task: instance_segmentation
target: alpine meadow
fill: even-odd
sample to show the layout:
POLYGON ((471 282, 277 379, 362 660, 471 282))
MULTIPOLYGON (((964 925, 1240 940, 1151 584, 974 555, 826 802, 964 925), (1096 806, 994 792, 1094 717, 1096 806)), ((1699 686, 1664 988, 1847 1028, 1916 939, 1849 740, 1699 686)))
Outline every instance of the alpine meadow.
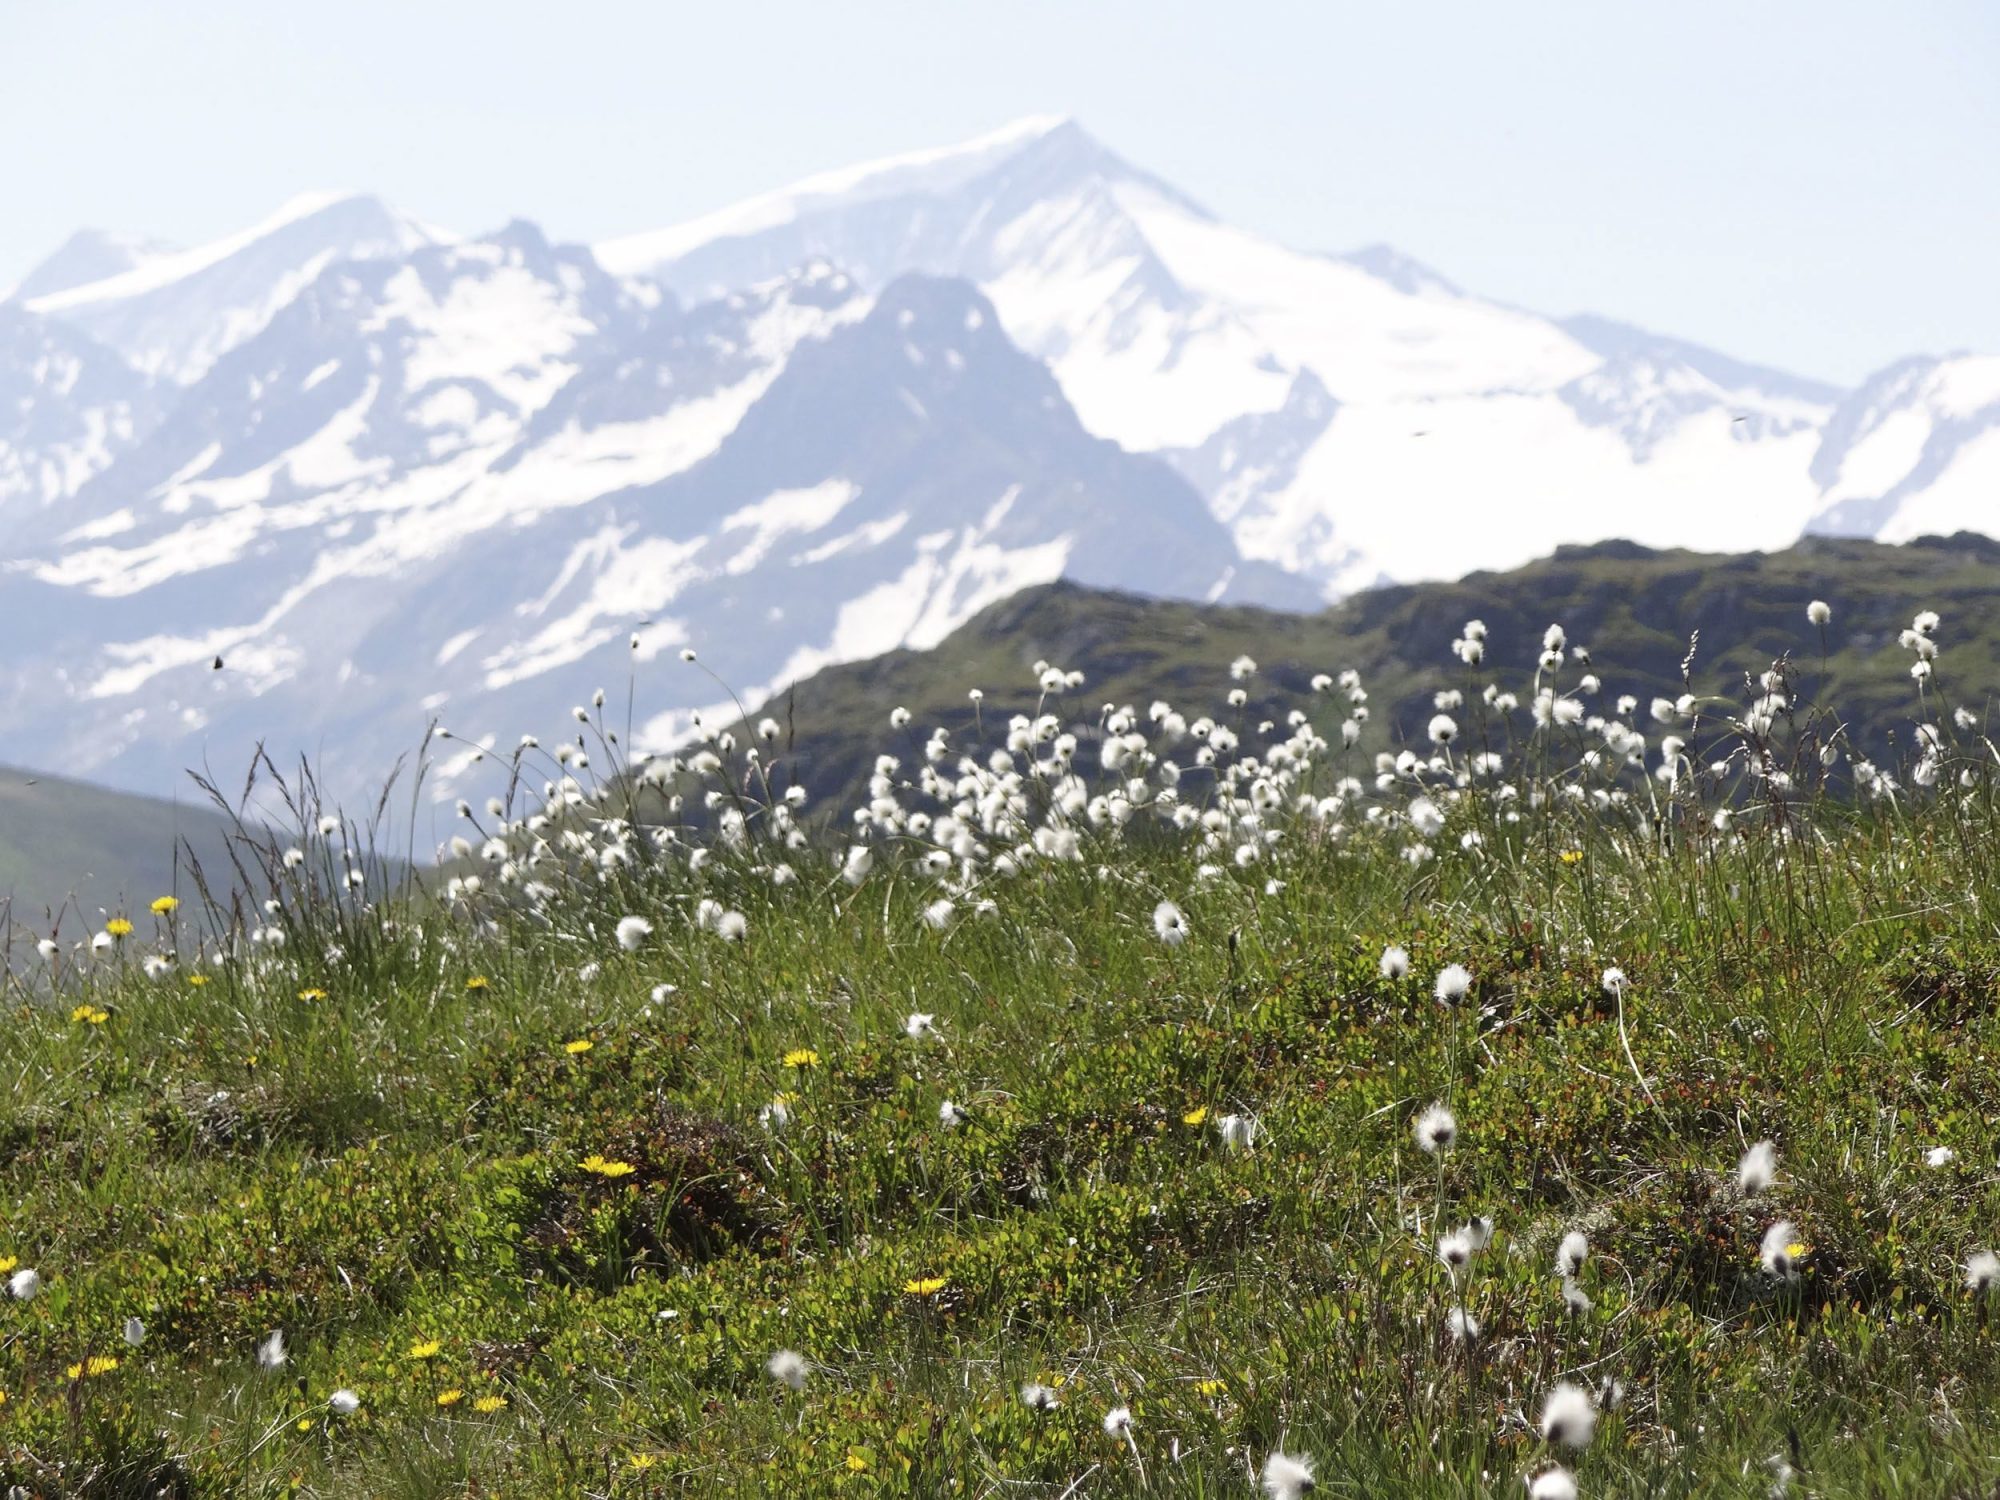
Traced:
POLYGON ((0 1500, 2000 1500, 2000 277, 2000 7, 1687 0, 1672 6, 1018 0, 999 6, 268 2, 0 4, 0 755, 0 1500))
POLYGON ((948 732, 884 707, 867 786, 844 800, 809 796, 775 717, 707 727, 679 754, 629 754, 620 695, 595 693, 561 744, 526 739, 477 763, 490 785, 432 870, 375 847, 377 824, 317 804, 309 775, 255 778, 277 826, 240 816, 228 852, 82 936, 17 933, 4 1057, 0 1463, 11 1495, 1121 1495, 1958 1496, 1994 1492, 1996 1155, 1996 750, 1952 676, 1955 622, 1911 600, 1900 758, 1874 759, 1823 691, 1838 597, 1792 615, 1793 646, 1730 694, 1694 690, 1706 641, 1668 662, 1600 661, 1559 623, 1524 637, 1465 622, 1416 723, 1371 717, 1368 681, 1337 659, 1278 711, 1256 660, 1216 661, 1202 701, 1098 702, 1084 672, 1053 661, 964 688, 970 725, 948 732), (1637 672, 1684 686, 1641 699, 1619 685, 1637 672))

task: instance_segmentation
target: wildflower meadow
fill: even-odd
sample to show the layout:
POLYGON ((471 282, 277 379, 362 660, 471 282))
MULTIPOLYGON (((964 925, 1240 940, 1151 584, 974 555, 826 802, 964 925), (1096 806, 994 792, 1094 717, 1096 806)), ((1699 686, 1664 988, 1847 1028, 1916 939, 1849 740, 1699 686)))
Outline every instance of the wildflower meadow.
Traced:
MULTIPOLYGON (((1106 703, 1059 661, 965 687, 973 724, 947 734, 882 701, 881 754, 861 795, 821 805, 793 775, 786 728, 752 713, 665 756, 630 755, 602 694, 578 708, 568 736, 486 750, 436 865, 385 849, 387 820, 318 805, 310 778, 260 771, 281 830, 244 818, 231 855, 103 915, 16 929, 0 1050, 0 1491, 10 1496, 1536 1496, 1991 1496, 2000 1482, 2000 1362, 1989 1320, 2000 1288, 2000 884, 1996 754, 1980 704, 1955 697, 1951 619, 1910 603, 1906 752, 1892 763, 1854 739, 1813 664, 1837 597, 1798 615, 1797 650, 1723 694, 1638 694, 1559 625, 1523 640, 1466 622, 1416 723, 1375 718, 1361 674, 1329 660, 1288 710, 1263 717, 1256 660, 1210 663, 1203 701, 1106 703)), ((690 699, 715 696, 690 652, 690 699)), ((426 755, 462 750, 442 725, 426 755)))

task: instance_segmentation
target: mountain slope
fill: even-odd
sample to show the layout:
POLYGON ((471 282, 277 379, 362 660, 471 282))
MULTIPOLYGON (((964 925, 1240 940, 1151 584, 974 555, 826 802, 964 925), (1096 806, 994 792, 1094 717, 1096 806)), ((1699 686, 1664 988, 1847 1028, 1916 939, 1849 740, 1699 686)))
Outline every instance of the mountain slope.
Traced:
POLYGON ((102 925, 102 912, 140 912, 158 895, 177 895, 192 903, 196 892, 186 863, 189 849, 217 890, 224 893, 234 882, 225 842, 232 825, 203 800, 168 801, 9 768, 0 768, 0 909, 17 934, 24 928, 40 938, 58 927, 50 915, 58 916, 64 941, 86 939, 102 925))
POLYGON ((37 511, 72 494, 152 427, 166 403, 154 384, 109 350, 76 331, 12 305, 0 304, 0 536, 21 511, 37 511))
MULTIPOLYGON (((1248 727, 1297 703, 1316 674, 1358 669, 1371 696, 1364 751, 1423 744, 1435 693, 1498 678, 1511 689, 1532 675, 1546 625, 1563 623, 1572 642, 1586 645, 1603 686, 1585 700, 1590 712, 1612 716, 1620 694, 1638 698, 1632 721, 1652 740, 1669 731, 1647 719, 1651 699, 1685 692, 1678 669, 1697 630, 1691 686, 1742 711, 1746 682, 1789 654, 1813 700, 1833 705, 1865 750, 1890 767, 1907 758, 1916 695, 1898 636, 1919 608, 1941 612, 1938 705, 1969 707, 1984 719, 2000 697, 2000 543, 1966 534, 1897 545, 1817 537, 1769 554, 1716 555, 1612 545, 1567 549, 1519 570, 1367 591, 1313 616, 1154 601, 1062 584, 1027 590, 981 613, 929 652, 901 651, 806 678, 772 705, 788 736, 787 766, 824 806, 854 806, 882 750, 894 747, 912 775, 934 725, 966 742, 974 713, 966 691, 981 687, 986 725, 1036 709, 1036 661, 1084 672, 1078 702, 1146 707, 1161 698, 1190 713, 1212 711, 1232 682, 1228 665, 1243 654, 1259 663, 1240 721, 1248 727), (1489 626, 1487 666, 1476 677, 1454 662, 1449 644, 1474 617, 1489 626), (1814 598, 1833 604, 1825 658, 1805 606, 1814 598), (896 747, 886 724, 897 706, 913 714, 896 747)), ((1323 711, 1322 732, 1332 734, 1348 705, 1336 694, 1323 711)), ((1514 716, 1517 733, 1528 728, 1525 708, 1514 716)), ((1567 690, 1582 670, 1571 666, 1562 679, 1567 690)), ((1470 726, 1477 705, 1458 714, 1470 726)), ((1068 701, 1065 718, 1085 712, 1068 701)))
POLYGON ((1963 528, 1992 532, 2000 518, 2000 357, 1961 355, 1943 359, 1919 358, 1904 361, 1874 376, 1840 406, 1828 423, 1814 470, 1826 497, 1811 526, 1827 534, 1876 536, 1889 541, 1963 528))
MULTIPOLYGON (((1313 591, 1283 571, 1243 562, 1198 495, 1168 466, 1085 433, 1047 372, 1008 343, 989 304, 964 283, 904 279, 871 300, 844 273, 822 264, 709 305, 635 296, 579 249, 551 247, 530 225, 486 239, 334 266, 184 392, 168 420, 54 513, 17 532, 0 585, 0 613, 37 622, 41 658, 0 670, 0 701, 54 764, 137 788, 216 747, 224 767, 275 726, 327 761, 328 780, 350 794, 380 775, 439 714, 470 745, 559 729, 574 698, 691 641, 740 692, 757 696, 818 665, 939 639, 977 609, 1026 584, 1067 576, 1151 592, 1307 605, 1313 591)), ((640 735, 655 745, 684 730, 702 700, 661 706, 640 735)))
POLYGON ((1180 454, 1217 446, 1189 467, 1246 554, 1302 570, 1335 594, 1387 578, 1425 578, 1523 561, 1561 543, 1628 534, 1653 543, 1691 542, 1724 525, 1739 546, 1781 546, 1801 533, 1819 500, 1807 470, 1835 390, 1593 318, 1559 322, 1475 298, 1385 246, 1339 256, 1296 253, 1222 223, 1174 189, 1111 154, 1073 122, 1037 120, 928 159, 925 172, 863 167, 672 229, 599 246, 605 264, 685 293, 739 285, 800 254, 831 254, 869 285, 907 269, 969 277, 986 289, 1015 341, 1049 363, 1088 427, 1135 449, 1180 454))

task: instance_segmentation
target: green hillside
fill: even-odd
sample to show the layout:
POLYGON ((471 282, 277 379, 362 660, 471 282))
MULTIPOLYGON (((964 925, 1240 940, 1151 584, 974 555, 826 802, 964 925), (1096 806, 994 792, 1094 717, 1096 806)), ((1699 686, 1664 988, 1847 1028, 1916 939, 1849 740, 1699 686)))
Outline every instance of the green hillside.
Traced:
POLYGON ((0 1071, 0 1494, 97 1500, 994 1496, 1038 1500, 1300 1500, 1300 1496, 1560 1500, 1978 1500, 2000 1493, 2000 1174, 2000 765, 1980 734, 1947 726, 1893 796, 1845 797, 1862 773, 1829 705, 1790 705, 1689 757, 1617 720, 1515 713, 1497 765, 1479 744, 1482 691, 1579 690, 1581 663, 1533 660, 1550 616, 1593 645, 1608 680, 1669 683, 1695 624, 1713 685, 1798 643, 1809 593, 1829 599, 1845 689, 1908 694, 1907 656, 1890 627, 1935 607, 1942 680, 1994 669, 1983 549, 1963 544, 1727 561, 1572 554, 1514 576, 1365 599, 1318 622, 1168 607, 1056 589, 992 612, 943 652, 815 679, 827 774, 893 754, 900 769, 862 803, 827 799, 819 837, 736 743, 691 758, 685 826, 634 825, 625 780, 541 748, 485 769, 502 804, 448 885, 338 880, 344 836, 302 835, 266 906, 143 912, 12 989, 0 1071), (1353 700, 1311 688, 1309 670, 1372 669, 1378 707, 1466 671, 1446 640, 1472 614, 1491 626, 1465 709, 1390 770, 1336 729, 1353 700), (1041 729, 1010 739, 1004 702, 1040 653, 1097 674, 1041 729), (885 704, 964 709, 969 685, 992 694, 934 763, 885 704))
POLYGON ((187 866, 189 848, 209 873, 228 870, 224 838, 229 825, 197 792, 181 803, 147 798, 31 772, 0 768, 0 899, 14 928, 46 936, 58 915, 68 935, 88 938, 106 911, 117 912, 167 894, 192 895, 187 866))
POLYGON ((1031 665, 1039 659, 1084 672, 1085 684, 1058 707, 1087 720, 1099 704, 1209 701, 1232 659, 1246 654, 1258 662, 1248 714, 1269 714, 1296 701, 1315 674, 1356 668, 1371 692, 1370 748, 1394 748, 1423 737, 1434 692, 1468 683, 1447 649, 1467 619, 1482 618, 1490 629, 1488 669, 1532 669, 1545 626, 1560 621, 1604 680, 1593 707, 1608 714, 1620 693, 1638 696, 1642 724, 1652 697, 1682 694, 1679 667, 1699 631, 1690 674, 1692 691, 1745 703, 1745 682, 1789 655, 1810 698, 1838 703, 1854 738, 1887 766, 1904 759, 1916 695, 1899 637, 1917 609, 1935 609, 1945 620, 1936 686, 1948 706, 1964 705, 1981 714, 2000 685, 2000 542, 1965 534, 1896 546, 1815 537, 1778 553, 1721 555, 1652 551, 1621 542, 1567 549, 1519 570, 1366 592, 1315 616, 1147 600, 1060 584, 1025 591, 985 610, 932 651, 896 651, 872 660, 823 670, 766 708, 786 726, 786 766, 822 799, 858 792, 879 753, 898 753, 909 769, 935 724, 963 738, 974 726, 968 686, 984 689, 983 714, 1032 711, 1038 697, 1031 665), (882 731, 894 706, 908 707, 913 721, 898 743, 882 731), (1806 621, 1806 606, 1817 598, 1833 606, 1825 638, 1806 621))

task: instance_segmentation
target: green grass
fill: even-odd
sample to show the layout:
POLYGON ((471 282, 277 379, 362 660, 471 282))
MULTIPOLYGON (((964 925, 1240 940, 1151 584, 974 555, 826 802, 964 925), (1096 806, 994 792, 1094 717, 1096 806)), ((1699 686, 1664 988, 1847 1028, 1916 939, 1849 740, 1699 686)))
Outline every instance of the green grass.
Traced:
MULTIPOLYGON (((0 1255, 40 1270, 42 1295, 0 1305, 0 1481, 43 1495, 1246 1495, 1271 1449, 1311 1455, 1325 1495, 1506 1496, 1559 1456, 1588 1496, 1765 1495, 1784 1454, 1798 1495, 1987 1497, 1999 1483, 2000 1355, 1961 1266, 1996 1237, 2000 939, 1991 748, 1959 731, 1936 785, 1855 806, 1816 767, 1825 720, 1783 722, 1765 748, 1796 777, 1791 801, 1731 774, 1664 784, 1610 760, 1586 768, 1584 726, 1539 733, 1462 710, 1465 744, 1507 745, 1505 775, 1454 784, 1464 760, 1375 783, 1389 714, 1342 752, 1338 695, 1300 700, 1331 745, 1292 757, 1241 723, 1278 795, 1231 802, 1180 746, 1182 800, 1227 815, 1213 848, 1142 813, 1123 827, 1074 814, 1078 859, 1008 854, 1048 822, 1055 778, 1021 781, 1019 827, 978 833, 942 929, 923 920, 941 885, 922 859, 940 837, 907 745, 870 828, 876 866, 857 887, 838 878, 847 809, 792 848, 736 749, 708 782, 754 833, 691 868, 692 829, 662 850, 588 801, 531 828, 509 809, 509 860, 448 899, 330 891, 341 862, 313 840, 260 944, 237 935, 228 960, 148 979, 138 960, 168 937, 148 914, 104 956, 17 971, 0 1040, 0 1255), (1622 1389, 1586 1452, 1554 1454, 1533 1424, 1558 1381, 1622 1389), (1492 1217, 1493 1242, 1455 1285, 1433 1247, 1474 1214, 1492 1217), (1572 1228, 1589 1235, 1585 1314, 1568 1312, 1555 1247, 1572 1228), (1782 1151, 1777 1186, 1749 1196, 1733 1180, 1743 1149, 1768 1136, 1782 1151), (1795 1282, 1766 1274, 1758 1248, 1780 1218, 1803 1247, 1795 1282), (1426 1155, 1411 1123, 1434 1100, 1456 1110, 1458 1144, 1426 1155), (1415 863, 1408 819, 1420 784, 1449 819, 1415 863), (748 936, 729 943, 699 919, 704 899, 744 914, 748 936), (1431 982, 1451 962, 1473 973, 1465 1004, 1440 1006, 1431 982), (1169 948, 1151 920, 1162 899, 1184 908, 1190 938, 1169 948), (765 1371, 780 1348, 810 1362, 797 1393, 765 1371), (1223 1114, 1258 1122, 1251 1150, 1222 1143, 1223 1114), (1299 809, 1351 773, 1361 785, 1339 808, 1299 809), (1057 1387, 1054 1410, 1030 1411, 1017 1393, 1031 1379, 1057 1387), (636 952, 612 935, 628 912, 654 924, 636 952), (259 1370, 256 1346, 282 1328, 289 1362, 259 1370), (1100 1425, 1117 1404, 1133 1412, 1130 1444, 1100 1425), (1447 1332, 1455 1308, 1482 1325, 1470 1345, 1447 1332), (1404 978, 1379 970, 1390 943, 1412 955, 1404 978), (911 1012, 935 1014, 937 1036, 905 1035, 911 1012), (1630 976, 1622 1003, 1599 982, 1613 964, 1630 976), (1235 848, 1279 833, 1248 866, 1235 848)), ((1088 706, 1076 773, 1097 794, 1139 771, 1100 772, 1088 706)), ((1035 704, 987 677, 989 728, 1035 704)), ((1218 671, 1186 713, 1216 708, 1230 681, 1218 671)))

